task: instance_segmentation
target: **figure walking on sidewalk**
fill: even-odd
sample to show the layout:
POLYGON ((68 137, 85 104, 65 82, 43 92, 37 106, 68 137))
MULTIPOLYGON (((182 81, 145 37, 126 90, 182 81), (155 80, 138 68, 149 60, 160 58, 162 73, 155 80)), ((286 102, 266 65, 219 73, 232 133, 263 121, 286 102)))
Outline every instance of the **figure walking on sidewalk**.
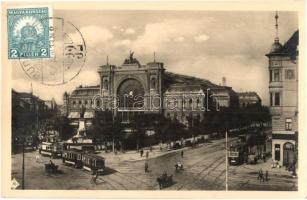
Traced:
POLYGON ((150 172, 148 170, 149 165, 148 167, 148 162, 146 160, 145 165, 145 173, 146 173, 150 172))
POLYGON ((265 175, 265 180, 268 181, 269 179, 269 174, 267 169, 265 175))
POLYGON ((94 171, 92 175, 91 182, 92 184, 93 182, 96 186, 97 183, 96 180, 97 182, 98 175, 98 171, 94 171))
POLYGON ((261 168, 258 173, 258 178, 257 179, 261 181, 263 181, 264 180, 262 168, 261 168))

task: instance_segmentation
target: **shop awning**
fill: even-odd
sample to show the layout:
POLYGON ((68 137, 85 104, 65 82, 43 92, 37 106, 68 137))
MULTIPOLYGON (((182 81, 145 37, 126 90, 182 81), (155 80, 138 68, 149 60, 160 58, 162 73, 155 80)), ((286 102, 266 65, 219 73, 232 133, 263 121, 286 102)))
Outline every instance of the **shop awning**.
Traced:
POLYGON ((90 119, 94 118, 94 112, 92 111, 86 111, 84 114, 84 118, 86 119, 90 119))
POLYGON ((78 112, 70 112, 68 116, 69 119, 76 119, 80 118, 80 113, 78 112))

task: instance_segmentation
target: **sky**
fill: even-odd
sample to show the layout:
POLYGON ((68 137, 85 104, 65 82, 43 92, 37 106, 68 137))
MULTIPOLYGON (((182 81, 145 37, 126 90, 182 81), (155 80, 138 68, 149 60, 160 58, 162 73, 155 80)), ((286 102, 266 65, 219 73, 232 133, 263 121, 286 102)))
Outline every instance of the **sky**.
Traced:
MULTIPOLYGON (((153 61, 153 55, 156 51, 156 61, 163 62, 167 71, 203 78, 217 84, 222 83, 222 77, 226 77, 226 84, 238 92, 251 91, 256 91, 262 99, 264 105, 268 105, 268 60, 265 54, 269 52, 275 36, 275 12, 238 11, 234 12, 228 11, 111 11, 93 10, 89 11, 55 10, 53 16, 61 17, 78 27, 85 41, 87 49, 86 61, 79 75, 66 84, 57 86, 46 86, 32 80, 27 76, 18 63, 13 62, 13 88, 18 91, 29 92, 32 84, 34 94, 45 100, 53 98, 61 105, 64 91, 70 92, 79 85, 99 85, 98 67, 106 63, 106 59, 108 55, 110 64, 121 65, 128 56, 130 50, 134 52, 134 56, 143 64, 153 61)), ((283 45, 298 28, 298 18, 296 12, 279 12, 279 35, 280 41, 283 45)))

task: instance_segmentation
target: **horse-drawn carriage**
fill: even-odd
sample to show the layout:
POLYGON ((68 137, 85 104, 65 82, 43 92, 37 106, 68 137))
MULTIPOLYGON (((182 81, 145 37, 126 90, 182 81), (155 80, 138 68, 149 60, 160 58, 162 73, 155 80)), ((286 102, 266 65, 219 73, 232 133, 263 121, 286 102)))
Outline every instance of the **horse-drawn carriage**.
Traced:
POLYGON ((45 164, 45 171, 49 174, 54 174, 58 172, 59 172, 58 167, 58 165, 53 164, 55 163, 49 162, 51 163, 45 164))
POLYGON ((175 165, 175 171, 178 172, 179 170, 183 170, 183 164, 181 162, 177 162, 175 165))
POLYGON ((157 183, 158 181, 159 187, 160 189, 171 186, 173 183, 173 179, 172 177, 174 176, 170 175, 167 175, 167 174, 165 171, 161 176, 157 178, 157 183))

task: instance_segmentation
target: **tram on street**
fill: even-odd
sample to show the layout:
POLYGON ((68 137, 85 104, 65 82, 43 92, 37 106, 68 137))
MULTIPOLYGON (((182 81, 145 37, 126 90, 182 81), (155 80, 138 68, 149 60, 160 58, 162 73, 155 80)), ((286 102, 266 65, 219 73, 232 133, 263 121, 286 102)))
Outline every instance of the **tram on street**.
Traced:
POLYGON ((247 149, 246 144, 233 144, 229 147, 228 156, 228 161, 230 165, 239 165, 245 162, 246 160, 246 151, 247 149))
POLYGON ((53 142, 42 142, 40 145, 39 149, 39 153, 43 155, 53 157, 51 158, 61 157, 62 155, 63 146, 61 144, 53 142))
POLYGON ((105 167, 105 160, 103 157, 93 154, 84 152, 84 151, 73 149, 69 150, 64 150, 62 155, 62 159, 64 164, 73 166, 76 168, 82 168, 88 171, 92 171, 96 172, 101 173, 104 171, 105 167))
POLYGON ((67 165, 71 165, 75 167, 76 168, 82 168, 83 164, 82 166, 82 151, 76 150, 64 150, 62 154, 62 157, 63 163, 67 165))
POLYGON ((105 159, 103 157, 92 154, 83 154, 82 157, 83 168, 86 170, 90 171, 94 171, 101 174, 102 173, 104 172, 105 166, 105 159))

